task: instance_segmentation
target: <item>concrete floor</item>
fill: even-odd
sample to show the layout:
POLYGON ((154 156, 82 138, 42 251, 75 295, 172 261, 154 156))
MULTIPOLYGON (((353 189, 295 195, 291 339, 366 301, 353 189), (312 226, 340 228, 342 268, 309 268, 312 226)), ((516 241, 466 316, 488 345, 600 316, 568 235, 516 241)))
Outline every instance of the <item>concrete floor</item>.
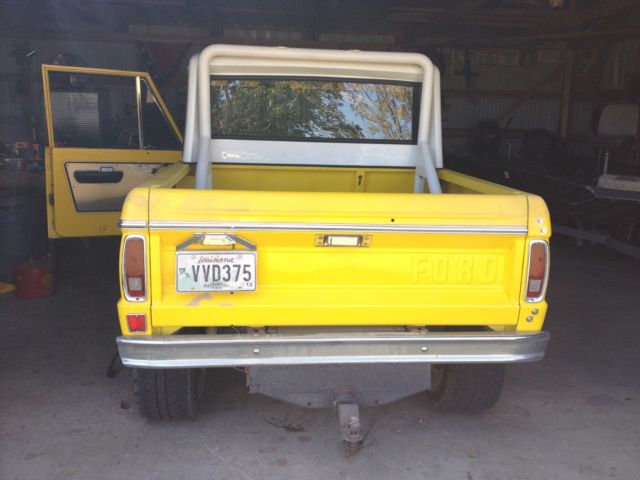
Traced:
MULTIPOLYGON (((123 371, 114 379, 105 378, 105 370, 114 350, 116 285, 113 267, 103 277, 90 277, 86 272, 105 270, 80 256, 61 275, 60 293, 46 300, 25 301, 9 296, 0 297, 0 478, 5 479, 281 479, 545 479, 638 479, 640 468, 640 263, 606 250, 589 247, 578 249, 566 241, 553 242, 553 271, 550 292, 551 307, 546 328, 553 333, 546 361, 509 367, 503 398, 491 412, 478 416, 443 415, 433 410, 423 393, 389 405, 364 410, 364 419, 371 427, 364 448, 354 456, 347 455, 339 442, 335 413, 330 410, 307 410, 246 393, 241 373, 231 370, 218 370, 208 377, 208 392, 197 421, 181 423, 149 423, 138 416, 133 404, 128 372, 123 371), (294 433, 278 425, 297 424, 303 429, 294 433)), ((108 254, 99 261, 115 266, 108 254)))

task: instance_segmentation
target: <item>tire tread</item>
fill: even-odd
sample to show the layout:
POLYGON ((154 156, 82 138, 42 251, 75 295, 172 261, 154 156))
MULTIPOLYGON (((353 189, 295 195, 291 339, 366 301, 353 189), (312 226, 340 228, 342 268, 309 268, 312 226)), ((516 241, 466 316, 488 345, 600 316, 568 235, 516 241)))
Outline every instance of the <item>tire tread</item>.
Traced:
POLYGON ((193 370, 188 369, 166 370, 133 369, 132 375, 134 395, 139 412, 146 418, 152 420, 177 420, 193 418, 196 408, 196 394, 194 374, 193 370))
POLYGON ((466 364, 459 365, 445 365, 442 380, 438 388, 431 393, 435 406, 440 410, 451 413, 477 413, 488 410, 495 405, 501 395, 505 372, 505 366, 498 364, 484 364, 480 365, 466 364))

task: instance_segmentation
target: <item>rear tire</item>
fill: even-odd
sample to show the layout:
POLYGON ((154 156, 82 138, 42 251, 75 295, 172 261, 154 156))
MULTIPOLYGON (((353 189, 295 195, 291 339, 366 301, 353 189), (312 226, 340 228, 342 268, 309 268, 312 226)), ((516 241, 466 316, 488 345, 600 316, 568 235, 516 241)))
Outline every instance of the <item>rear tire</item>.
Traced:
POLYGON ((478 413, 490 409, 498 400, 502 391, 505 372, 505 364, 453 364, 449 365, 432 365, 432 388, 430 395, 437 409, 451 413, 478 413))
POLYGON ((168 369, 164 370, 148 369, 133 369, 132 373, 134 396, 139 412, 149 420, 179 420, 193 418, 196 412, 197 399, 203 384, 203 372, 190 369, 168 369))

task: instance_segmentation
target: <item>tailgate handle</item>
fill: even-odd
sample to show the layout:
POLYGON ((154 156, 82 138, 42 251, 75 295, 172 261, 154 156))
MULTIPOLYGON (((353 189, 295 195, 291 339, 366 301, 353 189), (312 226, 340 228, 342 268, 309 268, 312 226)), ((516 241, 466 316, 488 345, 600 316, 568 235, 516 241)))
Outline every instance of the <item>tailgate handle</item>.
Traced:
POLYGON ((176 251, 182 251, 192 245, 197 244, 205 246, 230 246, 241 245, 252 251, 256 251, 257 249, 256 245, 232 233, 215 234, 196 233, 190 238, 176 246, 176 251))

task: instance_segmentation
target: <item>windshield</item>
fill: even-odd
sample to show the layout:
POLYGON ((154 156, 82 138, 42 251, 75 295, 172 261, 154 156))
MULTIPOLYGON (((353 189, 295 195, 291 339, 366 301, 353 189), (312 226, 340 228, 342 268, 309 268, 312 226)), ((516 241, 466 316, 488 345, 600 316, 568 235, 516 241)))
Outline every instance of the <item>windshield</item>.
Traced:
POLYGON ((257 78, 235 79, 211 77, 212 138, 249 138, 254 139, 335 141, 408 144, 416 142, 419 98, 419 84, 370 81, 346 81, 310 79, 287 79, 257 78))

